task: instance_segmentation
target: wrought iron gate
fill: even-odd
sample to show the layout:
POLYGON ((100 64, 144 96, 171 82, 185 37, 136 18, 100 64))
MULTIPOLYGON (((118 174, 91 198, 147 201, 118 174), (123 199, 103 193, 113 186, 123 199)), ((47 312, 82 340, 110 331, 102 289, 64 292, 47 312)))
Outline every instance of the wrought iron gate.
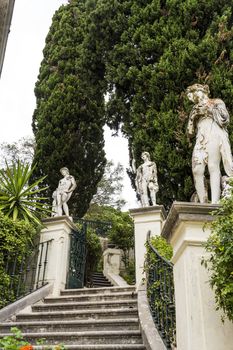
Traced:
POLYGON ((85 266, 86 260, 86 235, 87 225, 84 221, 82 225, 77 231, 73 231, 71 235, 70 248, 70 257, 68 274, 67 279, 66 289, 82 288, 84 285, 85 266))

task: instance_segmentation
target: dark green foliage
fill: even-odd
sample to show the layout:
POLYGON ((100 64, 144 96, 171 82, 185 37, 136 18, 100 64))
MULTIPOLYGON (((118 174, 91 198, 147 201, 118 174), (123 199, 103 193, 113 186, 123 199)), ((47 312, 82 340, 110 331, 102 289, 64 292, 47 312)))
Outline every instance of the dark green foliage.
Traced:
MULTIPOLYGON (((9 288, 11 284, 10 277, 5 270, 7 260, 11 261, 10 257, 17 255, 17 264, 20 265, 21 261, 31 254, 31 250, 28 248, 32 246, 32 242, 36 232, 33 226, 22 221, 15 221, 5 216, 0 212, 0 307, 2 307, 15 299, 17 283, 13 283, 13 288, 9 288)), ((15 278, 17 279, 17 275, 15 278)))
POLYGON ((102 254, 102 248, 101 243, 99 238, 93 229, 89 228, 87 230, 86 243, 86 247, 87 251, 86 255, 85 276, 85 284, 87 284, 91 279, 92 273, 98 270, 98 266, 101 260, 102 254))
MULTIPOLYGON (((150 151, 151 159, 157 163, 160 190, 158 194, 158 201, 169 207, 173 200, 189 200, 194 189, 191 171, 191 151, 185 132, 191 106, 183 94, 189 85, 197 82, 209 84, 212 96, 222 98, 225 102, 230 113, 233 111, 233 73, 232 66, 233 57, 232 0, 214 0, 210 1, 198 0, 174 0, 170 1, 150 0, 85 0, 79 1, 75 0, 55 13, 52 26, 48 35, 38 82, 36 86, 37 108, 34 114, 33 124, 37 145, 35 159, 38 163, 38 175, 48 174, 52 192, 57 185, 59 167, 66 165, 79 182, 76 193, 77 215, 84 214, 103 172, 104 161, 102 128, 105 116, 110 127, 116 130, 120 128, 128 138, 131 160, 135 159, 137 167, 141 162, 141 151, 150 151), (109 95, 106 112, 104 106, 104 95, 107 91, 109 95)), ((128 170, 134 186, 134 171, 128 170)))
POLYGON ((176 348, 176 343, 175 334, 176 330, 175 323, 175 302, 174 293, 173 270, 173 266, 169 261, 173 255, 172 248, 163 237, 159 236, 151 237, 149 242, 146 242, 146 253, 145 268, 147 280, 146 279, 147 289, 147 294, 151 312, 156 327, 167 348, 176 348))
POLYGON ((114 244, 117 248, 121 249, 126 252, 127 252, 134 247, 134 237, 133 222, 131 218, 127 212, 121 212, 121 211, 109 206, 100 206, 96 204, 92 204, 89 209, 86 215, 85 214, 85 219, 103 221, 111 223, 111 228, 108 232, 108 236, 110 243, 114 244))
POLYGON ((154 236, 150 238, 150 241, 153 247, 157 250, 159 254, 167 260, 171 260, 173 254, 173 250, 171 245, 161 236, 154 236))
POLYGON ((134 285, 135 283, 135 260, 129 260, 128 264, 125 268, 125 270, 120 272, 120 276, 130 285, 134 285))
POLYGON ((108 232, 109 243, 114 244, 117 248, 122 249, 123 253, 122 259, 124 263, 125 267, 128 267, 130 261, 129 256, 130 251, 134 246, 134 237, 133 222, 131 218, 127 212, 121 212, 121 211, 109 206, 100 206, 96 204, 92 204, 89 209, 84 219, 104 221, 112 223, 111 228, 108 232))
POLYGON ((40 72, 35 89, 37 100, 37 106, 33 116, 33 129, 36 141, 36 148, 34 162, 36 166, 36 176, 48 175, 46 182, 50 186, 49 195, 56 189, 60 177, 59 170, 62 166, 67 166, 77 181, 77 188, 71 199, 74 203, 73 214, 80 217, 85 213, 100 180, 103 174, 105 162, 103 131, 104 119, 104 99, 102 79, 104 73, 101 62, 101 58, 98 54, 98 48, 88 42, 88 28, 86 23, 90 9, 85 5, 85 1, 74 1, 62 7, 55 13, 51 27, 46 39, 46 45, 44 49, 44 58, 41 64, 40 72))
POLYGON ((194 189, 191 174, 191 152, 186 137, 185 132, 190 106, 184 97, 184 92, 189 85, 196 82, 209 84, 212 96, 221 98, 225 101, 229 111, 233 111, 232 95, 233 91, 232 49, 233 45, 232 12, 232 0, 215 0, 211 1, 197 0, 184 0, 162 1, 157 0, 141 1, 135 0, 122 2, 118 1, 98 0, 96 10, 101 16, 109 2, 109 11, 104 22, 96 24, 96 33, 106 33, 106 46, 109 50, 106 65, 106 76, 110 97, 107 107, 108 124, 117 130, 120 126, 128 138, 131 155, 131 161, 135 157, 137 167, 141 162, 140 156, 142 151, 149 151, 152 159, 157 163, 160 190, 158 194, 158 201, 168 207, 173 200, 189 200, 194 189), (109 44, 108 29, 108 24, 118 24, 116 35, 112 37, 111 45, 109 44), (123 14, 125 20, 119 20, 123 14), (113 12, 117 8, 119 12, 113 12))
POLYGON ((213 213, 216 217, 211 226, 211 234, 208 239, 205 248, 209 255, 208 257, 203 259, 202 263, 207 267, 210 274, 210 284, 213 289, 215 294, 216 308, 222 310, 229 320, 233 321, 233 237, 232 233, 233 223, 233 191, 230 198, 221 199, 221 206, 217 211, 213 213))

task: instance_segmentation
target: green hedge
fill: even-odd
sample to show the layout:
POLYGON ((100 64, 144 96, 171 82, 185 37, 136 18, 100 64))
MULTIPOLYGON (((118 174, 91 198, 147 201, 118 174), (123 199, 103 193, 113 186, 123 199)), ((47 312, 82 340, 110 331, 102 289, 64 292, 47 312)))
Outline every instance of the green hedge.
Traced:
POLYGON ((229 320, 233 321, 233 193, 231 197, 221 200, 221 207, 217 211, 213 213, 217 218, 211 223, 211 234, 208 239, 205 248, 209 255, 207 258, 203 258, 202 263, 208 270, 210 274, 209 282, 215 293, 216 309, 221 309, 224 313, 223 320, 226 316, 229 320))
MULTIPOLYGON (((14 287, 10 289, 11 283, 11 277, 6 271, 7 260, 11 265, 15 256, 17 256, 17 265, 21 264, 22 260, 29 256, 31 253, 31 249, 36 232, 35 228, 31 225, 27 224, 23 221, 15 221, 5 216, 0 212, 0 307, 3 307, 9 303, 15 300, 16 291, 14 287)), ((13 285, 17 285, 17 276, 15 276, 13 285)))

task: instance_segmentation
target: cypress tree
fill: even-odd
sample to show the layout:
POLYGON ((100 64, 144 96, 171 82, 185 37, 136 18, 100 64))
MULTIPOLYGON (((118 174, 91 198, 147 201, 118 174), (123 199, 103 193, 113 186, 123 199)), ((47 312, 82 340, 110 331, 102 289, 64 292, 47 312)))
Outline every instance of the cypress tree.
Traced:
MULTIPOLYGON (((140 156, 142 151, 149 151, 152 159, 157 162, 160 189, 157 200, 168 207, 173 200, 189 200, 194 189, 191 171, 191 156, 192 148, 188 143, 186 136, 187 119, 191 106, 185 97, 184 92, 189 85, 199 82, 209 84, 212 97, 218 97, 224 100, 229 111, 233 112, 233 53, 232 0, 133 0, 131 1, 114 1, 114 7, 118 3, 128 5, 127 26, 121 26, 121 31, 111 48, 106 40, 106 44, 109 48, 108 59, 106 63, 106 79, 108 84, 110 96, 107 108, 107 116, 109 125, 116 130, 120 128, 128 138, 131 157, 131 161, 135 157, 137 167, 141 162, 140 156)), ((134 173, 130 171, 131 178, 134 184, 134 173)), ((107 4, 105 0, 99 0, 99 9, 101 3, 107 4)), ((115 14, 115 23, 120 15, 115 14)), ((233 119, 229 129, 233 130, 233 119)))
POLYGON ((34 160, 37 176, 48 175, 46 180, 49 187, 49 196, 55 190, 61 177, 59 169, 64 166, 68 167, 77 182, 77 187, 70 200, 74 205, 73 215, 81 216, 85 214, 91 199, 104 172, 105 160, 103 132, 104 119, 103 68, 95 47, 87 44, 87 29, 89 8, 84 1, 72 1, 67 5, 61 7, 54 15, 51 27, 46 39, 46 44, 43 52, 44 56, 35 89, 37 104, 33 117, 33 129, 36 141, 36 147, 34 160))
MULTIPOLYGON (((232 30, 232 0, 72 0, 69 5, 60 9, 56 14, 48 36, 38 82, 36 87, 37 107, 34 116, 34 131, 36 136, 37 148, 35 160, 38 164, 38 175, 48 174, 54 189, 58 180, 57 169, 63 165, 70 167, 71 172, 78 180, 79 186, 75 194, 84 193, 79 198, 84 204, 86 198, 90 199, 103 172, 102 129, 105 114, 110 128, 117 130, 121 129, 128 139, 131 161, 135 158, 137 167, 141 162, 141 151, 148 151, 157 164, 160 189, 158 196, 158 201, 168 207, 173 200, 189 200, 194 189, 191 171, 191 156, 192 148, 188 143, 185 132, 191 106, 185 97, 184 92, 189 85, 199 82, 209 84, 212 96, 222 98, 225 102, 230 113, 233 109, 232 30), (105 112, 103 95, 108 91, 109 99, 105 112), (84 175, 88 174, 85 183, 84 175)), ((134 172, 129 172, 134 186, 134 172)), ((233 128, 233 121, 230 126, 230 132, 233 128)))

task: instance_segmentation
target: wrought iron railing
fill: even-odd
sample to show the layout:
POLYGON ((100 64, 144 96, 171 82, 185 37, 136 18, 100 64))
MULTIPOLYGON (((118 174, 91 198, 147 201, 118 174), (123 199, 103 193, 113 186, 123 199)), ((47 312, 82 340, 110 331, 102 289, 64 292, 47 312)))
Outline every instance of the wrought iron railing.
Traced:
POLYGON ((111 228, 112 227, 112 223, 111 222, 94 220, 90 220, 82 219, 75 217, 74 216, 73 220, 75 224, 79 224, 83 225, 83 224, 87 225, 87 228, 90 228, 89 227, 95 230, 95 232, 98 236, 105 237, 107 236, 108 232, 111 228))
POLYGON ((1 299, 0 307, 3 307, 16 300, 25 296, 35 290, 45 285, 46 270, 48 259, 48 250, 52 240, 48 240, 48 241, 41 243, 34 247, 32 246, 28 247, 27 253, 22 253, 21 251, 17 251, 13 253, 3 254, 4 268, 3 267, 4 272, 3 279, 0 283, 0 301, 1 299))
POLYGON ((86 236, 87 224, 84 222, 81 227, 76 230, 78 231, 73 231, 70 236, 70 241, 69 268, 67 278, 66 289, 83 288, 84 284, 85 271, 86 259, 86 236))
POLYGON ((175 347, 175 305, 174 294, 173 271, 173 264, 161 256, 157 250, 152 245, 150 241, 150 230, 147 236, 147 257, 146 261, 147 281, 147 292, 150 309, 154 323, 167 349, 171 349, 175 347))

